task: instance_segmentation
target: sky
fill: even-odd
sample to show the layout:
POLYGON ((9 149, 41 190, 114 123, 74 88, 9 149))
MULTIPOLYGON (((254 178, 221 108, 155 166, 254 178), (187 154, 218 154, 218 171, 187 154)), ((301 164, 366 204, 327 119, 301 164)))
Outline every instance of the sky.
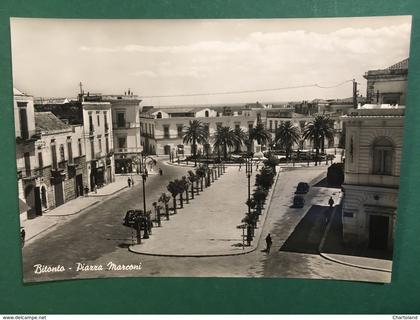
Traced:
POLYGON ((11 29, 13 77, 14 88, 37 97, 76 97, 81 82, 85 91, 107 94, 123 94, 128 88, 143 99, 142 105, 161 106, 165 105, 208 104, 298 101, 302 100, 344 98, 352 96, 352 84, 347 80, 356 79, 361 94, 366 96, 366 80, 362 77, 366 71, 385 68, 409 56, 411 16, 394 16, 388 17, 337 18, 319 19, 175 20, 94 20, 11 18, 11 29), (316 84, 321 87, 310 86, 316 84))

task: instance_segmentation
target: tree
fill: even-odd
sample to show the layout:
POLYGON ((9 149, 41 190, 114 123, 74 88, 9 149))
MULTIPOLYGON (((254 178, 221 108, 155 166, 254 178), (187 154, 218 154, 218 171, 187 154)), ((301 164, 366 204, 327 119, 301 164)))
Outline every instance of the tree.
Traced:
POLYGON ((286 151, 286 159, 290 159, 292 151, 293 145, 299 143, 301 136, 299 128, 295 126, 289 121, 285 121, 280 124, 276 131, 275 136, 275 141, 280 147, 286 151))
POLYGON ((315 161, 315 165, 319 164, 318 163, 319 155, 319 150, 324 148, 324 140, 326 139, 330 141, 334 138, 334 130, 333 121, 328 116, 324 115, 316 115, 314 119, 305 126, 303 134, 303 139, 308 139, 312 142, 314 147, 316 150, 315 161))
POLYGON ((198 178, 197 177, 193 171, 189 170, 188 173, 188 178, 191 183, 191 196, 193 200, 194 198, 194 182, 197 181, 198 178))
MULTIPOLYGON (((203 191, 203 179, 206 175, 206 167, 203 165, 196 169, 196 174, 199 179, 197 179, 200 181, 201 191, 203 191)), ((198 187, 198 181, 197 182, 197 189, 198 187)))
POLYGON ((234 130, 227 126, 219 126, 214 136, 214 147, 217 148, 221 148, 223 149, 223 153, 224 159, 227 159, 228 148, 231 148, 235 146, 237 137, 236 136, 234 130))
POLYGON ((276 175, 276 167, 280 162, 280 160, 271 155, 270 155, 268 159, 264 161, 264 165, 268 167, 272 168, 273 171, 276 175))
POLYGON ((255 140, 259 143, 257 144, 263 145, 267 144, 271 139, 271 134, 265 127, 261 121, 258 121, 256 127, 251 129, 249 133, 249 138, 251 142, 251 145, 254 140, 255 140))
POLYGON ((245 144, 245 143, 248 138, 248 136, 242 128, 238 127, 237 126, 234 130, 235 140, 235 152, 239 152, 241 148, 242 145, 245 144))
POLYGON ((169 208, 168 203, 170 199, 170 196, 163 192, 158 200, 159 202, 163 203, 165 210, 165 212, 167 220, 169 220, 169 208))
POLYGON ((180 188, 179 180, 175 179, 177 180, 171 181, 170 181, 167 187, 167 190, 171 193, 173 201, 173 204, 174 214, 178 213, 177 212, 177 208, 176 197, 180 192, 181 191, 180 188))
POLYGON ((184 127, 183 140, 184 143, 191 143, 192 147, 192 151, 194 159, 194 163, 196 167, 197 165, 197 143, 203 144, 206 143, 208 136, 208 132, 204 124, 198 120, 190 120, 189 125, 184 127))

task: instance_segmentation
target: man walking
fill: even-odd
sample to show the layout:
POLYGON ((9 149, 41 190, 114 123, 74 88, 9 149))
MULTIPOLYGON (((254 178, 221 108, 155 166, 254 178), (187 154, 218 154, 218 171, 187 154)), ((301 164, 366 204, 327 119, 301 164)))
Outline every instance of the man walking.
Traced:
POLYGON ((131 188, 132 181, 130 177, 127 179, 128 187, 131 188))
POLYGON ((266 243, 266 251, 268 255, 270 252, 270 251, 272 244, 272 239, 270 234, 269 233, 265 239, 266 243))
POLYGON ((332 197, 333 196, 331 196, 328 202, 330 209, 331 212, 333 207, 334 204, 334 201, 332 197))

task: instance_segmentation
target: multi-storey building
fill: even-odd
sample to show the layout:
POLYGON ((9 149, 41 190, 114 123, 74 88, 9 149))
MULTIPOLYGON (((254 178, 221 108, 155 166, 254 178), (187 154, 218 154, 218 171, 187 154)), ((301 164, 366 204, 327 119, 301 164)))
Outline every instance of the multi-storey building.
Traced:
POLYGON ((367 79, 367 103, 399 105, 405 105, 407 81, 408 77, 408 58, 407 58, 385 69, 375 70, 371 70, 365 73, 364 78, 367 79))
POLYGON ((36 188, 39 188, 40 207, 42 211, 57 207, 70 200, 83 195, 84 191, 84 187, 87 183, 87 176, 85 150, 83 138, 83 126, 79 125, 69 125, 63 122, 50 112, 35 112, 35 117, 36 129, 39 135, 39 139, 35 143, 36 147, 34 164, 36 168, 36 188))
POLYGON ((141 99, 128 90, 124 95, 103 95, 101 101, 108 102, 111 104, 113 135, 115 166, 115 172, 118 173, 130 172, 136 168, 133 165, 133 160, 143 151, 140 140, 140 105, 141 99))
POLYGON ((78 100, 55 104, 51 103, 35 104, 36 112, 49 111, 67 124, 83 126, 83 143, 86 148, 86 167, 88 179, 86 186, 92 191, 106 184, 114 181, 115 169, 114 170, 113 137, 111 107, 110 102, 103 102, 98 99, 96 95, 88 95, 80 94, 78 100))
POLYGON ((21 219, 33 218, 52 208, 56 207, 83 194, 83 186, 86 181, 86 171, 83 135, 83 126, 68 125, 49 112, 34 112, 33 97, 24 94, 14 89, 14 100, 16 140, 16 156, 18 173, 19 200, 21 207, 21 219))
POLYGON ((368 83, 368 100, 374 99, 379 104, 366 104, 342 117, 346 127, 345 179, 343 187, 344 197, 342 216, 343 228, 343 239, 346 244, 392 251, 394 235, 400 174, 400 167, 403 139, 404 106, 400 105, 406 95, 406 80, 396 80, 395 75, 406 79, 407 74, 406 63, 400 63, 383 70, 367 71, 366 76, 368 83), (375 98, 373 92, 379 92, 375 98))
POLYGON ((212 152, 212 143, 211 138, 216 131, 218 126, 228 126, 232 128, 240 128, 247 132, 256 125, 257 117, 256 111, 250 108, 241 108, 241 110, 237 110, 219 108, 219 111, 215 108, 186 107, 182 108, 153 108, 141 113, 140 118, 141 143, 146 153, 151 154, 189 154, 191 153, 191 144, 183 144, 183 134, 186 127, 188 127, 191 120, 199 120, 206 126, 210 137, 208 144, 202 145, 198 145, 197 151, 203 153, 212 152))

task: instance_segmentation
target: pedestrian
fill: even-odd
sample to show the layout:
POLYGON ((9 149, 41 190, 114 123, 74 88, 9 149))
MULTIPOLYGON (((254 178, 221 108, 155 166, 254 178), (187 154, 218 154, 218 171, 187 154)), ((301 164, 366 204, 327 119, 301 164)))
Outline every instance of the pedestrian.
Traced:
POLYGON ((20 229, 21 243, 22 247, 24 246, 25 242, 26 233, 24 228, 22 226, 20 229))
POLYGON ((127 179, 128 187, 131 188, 132 181, 130 177, 127 179))
POLYGON ((135 183, 134 178, 132 178, 131 183, 132 187, 134 187, 134 181, 135 183))
POLYGON ((243 164, 239 163, 239 167, 238 171, 241 171, 241 165, 243 164))
POLYGON ((162 176, 163 175, 163 171, 160 167, 159 169, 159 175, 162 176))
POLYGON ((147 179, 148 176, 148 172, 147 168, 145 168, 145 173, 147 179))
POLYGON ((269 233, 265 239, 266 243, 266 249, 267 255, 270 251, 272 243, 272 239, 270 234, 269 233))
POLYGON ((87 185, 85 185, 84 190, 84 196, 86 196, 87 198, 89 191, 89 189, 87 185))
POLYGON ((94 193, 97 194, 97 186, 95 183, 94 188, 94 193))
POLYGON ((331 212, 334 204, 334 201, 331 195, 330 198, 328 202, 330 209, 331 212))

